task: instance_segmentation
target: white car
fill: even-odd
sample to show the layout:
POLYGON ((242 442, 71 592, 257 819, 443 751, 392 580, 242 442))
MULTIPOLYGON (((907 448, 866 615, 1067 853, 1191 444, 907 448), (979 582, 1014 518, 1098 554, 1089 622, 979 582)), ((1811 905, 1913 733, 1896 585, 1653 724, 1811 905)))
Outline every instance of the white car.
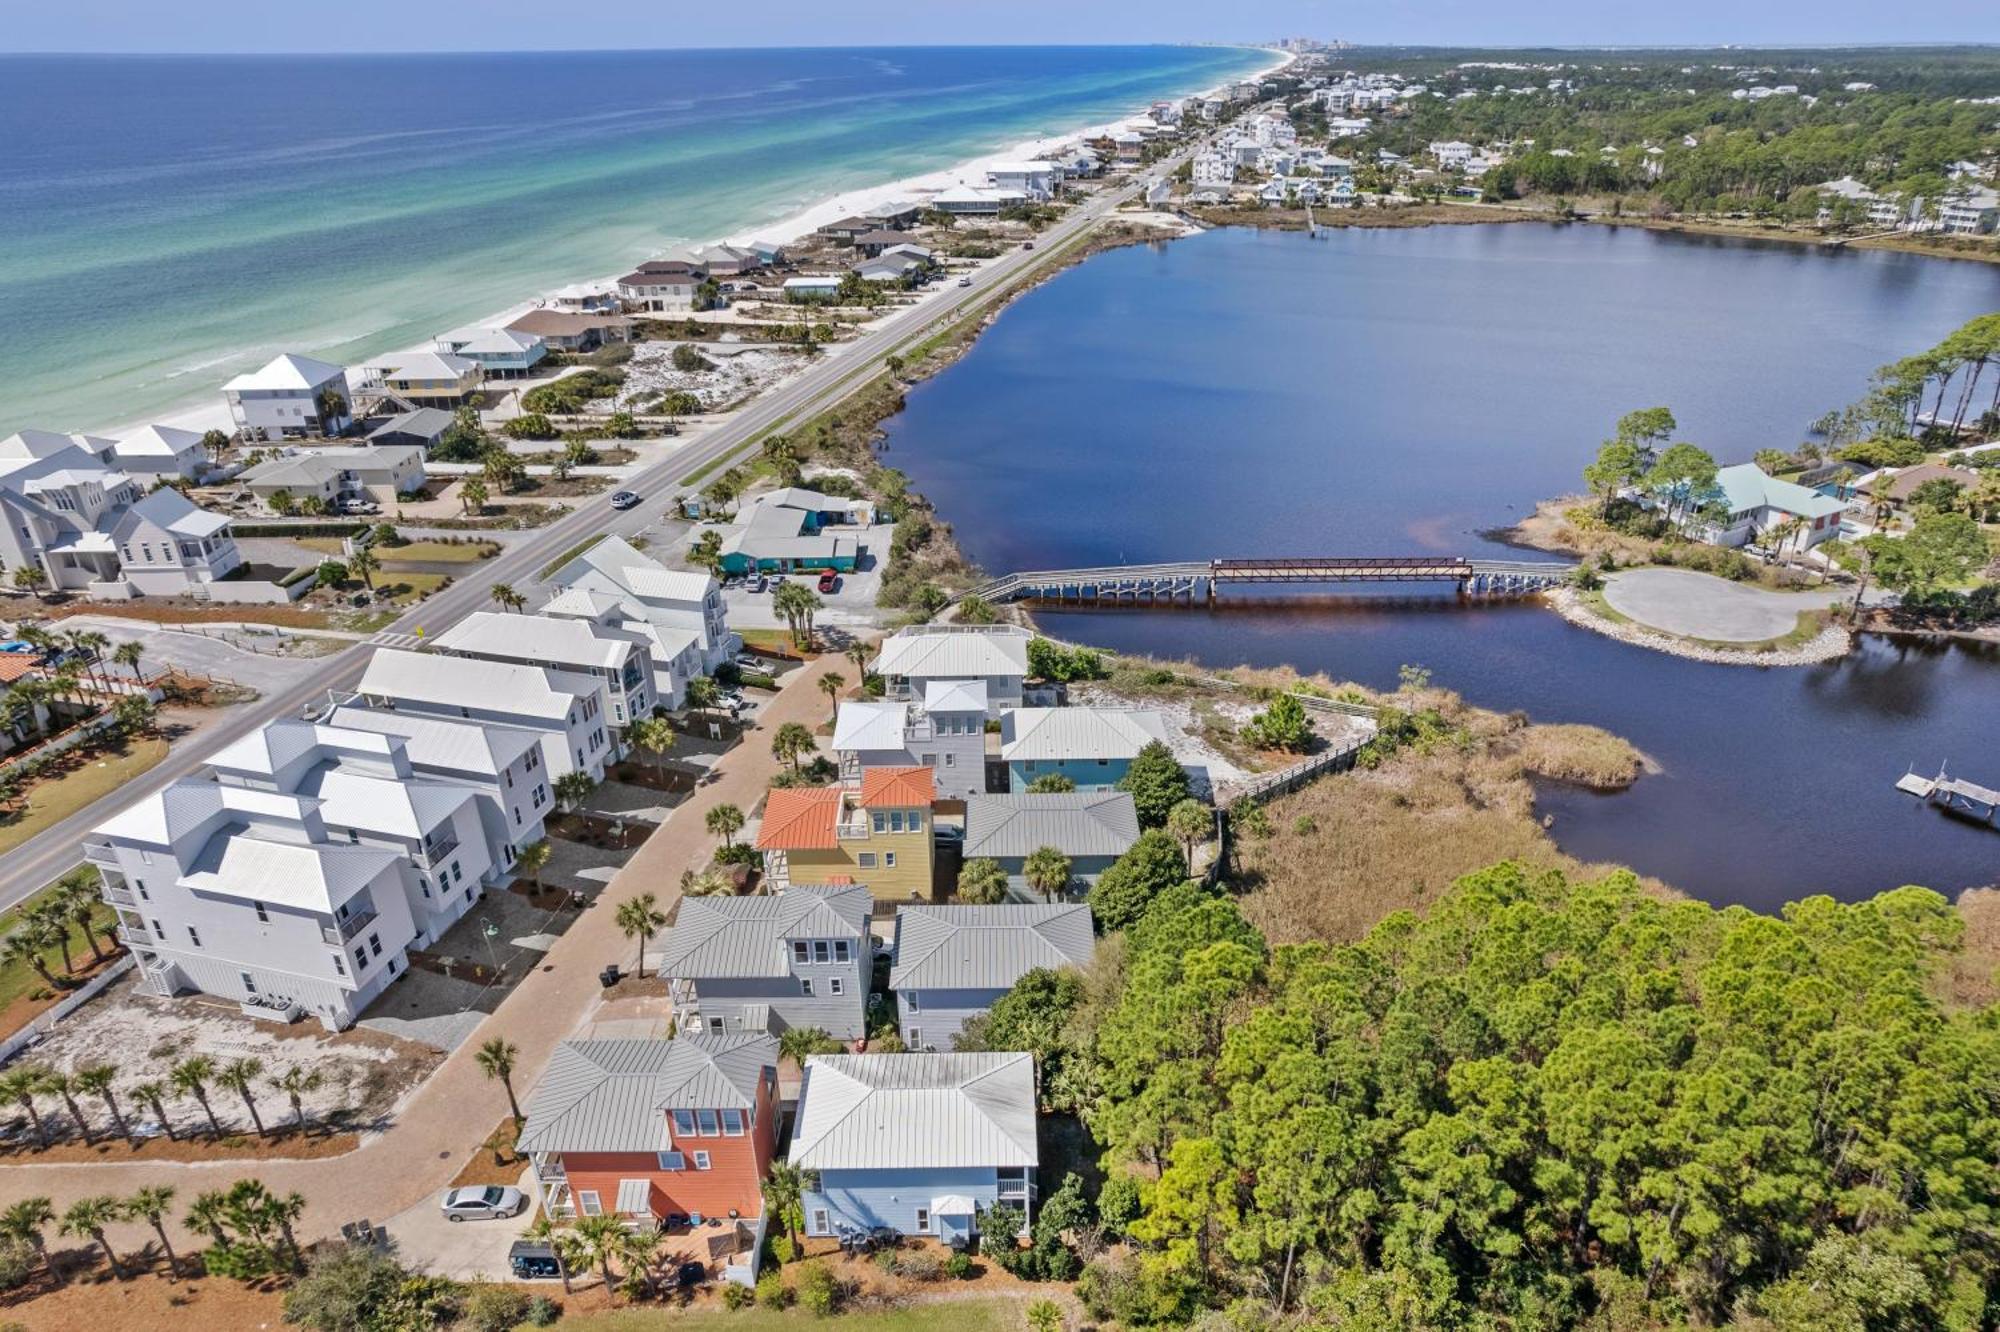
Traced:
POLYGON ((515 1216, 523 1210, 527 1199, 519 1188, 488 1185, 463 1187, 449 1190, 443 1195, 441 1206, 447 1220, 455 1223, 471 1219, 491 1219, 515 1216))

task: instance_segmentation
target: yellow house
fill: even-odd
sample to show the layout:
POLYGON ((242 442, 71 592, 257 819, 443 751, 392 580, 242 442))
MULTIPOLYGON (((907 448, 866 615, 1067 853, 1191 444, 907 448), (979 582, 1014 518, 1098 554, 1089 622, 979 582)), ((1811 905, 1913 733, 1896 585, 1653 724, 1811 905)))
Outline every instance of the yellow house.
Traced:
POLYGON ((408 356, 383 371, 382 382, 389 391, 416 407, 452 408, 461 405, 480 389, 484 376, 479 364, 471 359, 447 353, 419 352, 408 356))
POLYGON ((934 848, 931 815, 936 790, 931 768, 919 766, 865 769, 859 788, 797 788, 773 790, 768 797, 757 843, 765 858, 765 876, 771 888, 850 882, 867 886, 877 901, 932 900, 934 848))

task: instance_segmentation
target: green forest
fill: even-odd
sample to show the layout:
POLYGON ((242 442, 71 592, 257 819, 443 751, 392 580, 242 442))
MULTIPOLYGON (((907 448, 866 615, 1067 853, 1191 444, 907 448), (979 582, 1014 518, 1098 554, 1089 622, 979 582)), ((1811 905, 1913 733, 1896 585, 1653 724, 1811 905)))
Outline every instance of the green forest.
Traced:
POLYGON ((994 1012, 983 1039, 1043 1056, 1047 1109, 1078 1109, 1101 1151, 1102 1181, 1087 1204, 1073 1179, 1058 1189, 1064 1234, 1035 1227, 1044 1274, 1071 1276, 1091 1315, 1130 1324, 1373 1329, 1627 1329, 1716 1326, 1844 1332, 1990 1328, 2000 1313, 1995 1214, 2000 1195, 2000 1037, 1994 1009, 1957 1007, 1944 997, 1963 941, 1960 915, 1937 893, 1906 887, 1851 906, 1818 896, 1771 916, 1649 895, 1626 871, 1582 882, 1506 863, 1466 876, 1422 918, 1397 913, 1352 946, 1270 945, 1227 897, 1187 883, 1164 888, 1084 978, 1032 973, 994 1012))

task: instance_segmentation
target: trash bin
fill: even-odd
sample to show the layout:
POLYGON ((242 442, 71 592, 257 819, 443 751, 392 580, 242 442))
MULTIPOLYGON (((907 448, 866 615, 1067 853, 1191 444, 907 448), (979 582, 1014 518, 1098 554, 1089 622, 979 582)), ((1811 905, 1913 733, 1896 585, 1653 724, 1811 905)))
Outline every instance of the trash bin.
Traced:
POLYGON ((561 1273, 552 1247, 547 1244, 524 1240, 513 1242, 509 1252, 509 1265, 514 1276, 521 1279, 554 1278, 559 1277, 561 1273))
POLYGON ((621 977, 620 967, 616 964, 611 964, 602 969, 600 973, 600 980, 603 987, 608 988, 615 986, 619 981, 621 977))

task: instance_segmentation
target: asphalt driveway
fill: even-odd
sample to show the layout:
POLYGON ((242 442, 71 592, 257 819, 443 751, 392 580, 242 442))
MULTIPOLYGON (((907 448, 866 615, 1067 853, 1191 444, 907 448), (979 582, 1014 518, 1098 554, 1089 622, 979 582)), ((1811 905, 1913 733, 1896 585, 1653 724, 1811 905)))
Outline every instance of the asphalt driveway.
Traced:
POLYGON ((1614 610, 1645 626, 1686 637, 1719 642, 1759 642, 1783 636, 1795 629, 1800 612, 1822 609, 1844 599, 1843 590, 1831 586, 1784 593, 1732 582, 1709 574, 1670 568, 1638 568, 1610 574, 1605 582, 1604 599, 1614 610))

